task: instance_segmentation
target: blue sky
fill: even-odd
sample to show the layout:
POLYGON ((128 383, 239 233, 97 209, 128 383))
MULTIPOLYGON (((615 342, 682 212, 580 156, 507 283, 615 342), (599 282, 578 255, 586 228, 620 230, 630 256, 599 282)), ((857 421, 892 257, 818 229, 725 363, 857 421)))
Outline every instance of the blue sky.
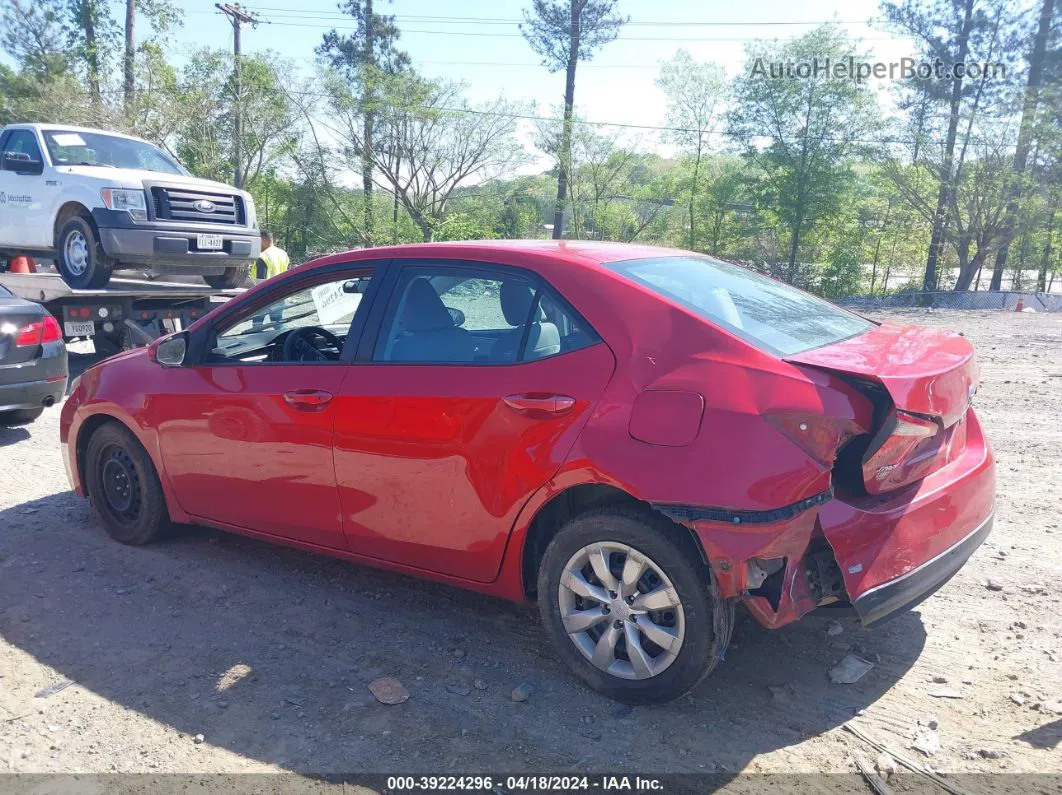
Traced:
MULTIPOLYGON (((910 43, 866 22, 878 13, 877 0, 814 0, 798 3, 787 0, 764 0, 743 3, 696 0, 621 0, 618 9, 632 19, 616 41, 603 47, 593 61, 580 64, 576 90, 577 112, 586 119, 631 124, 663 124, 666 111, 664 96, 655 84, 660 61, 670 59, 679 48, 686 48, 697 60, 715 60, 734 75, 743 64, 743 43, 752 38, 786 38, 797 35, 826 20, 837 20, 880 59, 892 60, 911 53, 910 43)), ((515 25, 530 0, 377 0, 377 12, 394 14, 403 32, 401 42, 423 73, 467 82, 469 97, 477 102, 500 96, 537 102, 539 112, 547 114, 563 100, 563 73, 548 74, 515 25)), ((259 16, 263 23, 242 33, 244 52, 272 51, 293 60, 301 71, 313 72, 313 50, 327 29, 352 24, 338 12, 335 0, 255 0, 244 5, 259 16)), ((185 26, 169 43, 175 56, 201 46, 231 48, 231 27, 208 0, 178 0, 185 11, 185 26)))

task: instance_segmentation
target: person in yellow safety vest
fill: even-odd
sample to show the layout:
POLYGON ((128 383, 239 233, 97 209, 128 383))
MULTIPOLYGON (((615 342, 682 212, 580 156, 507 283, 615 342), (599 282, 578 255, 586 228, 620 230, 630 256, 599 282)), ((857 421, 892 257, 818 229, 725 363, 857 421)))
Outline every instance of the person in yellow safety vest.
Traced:
POLYGON ((289 257, 285 251, 274 244, 272 232, 263 228, 260 233, 261 237, 261 250, 260 255, 255 264, 255 279, 261 280, 270 278, 286 271, 290 265, 289 257))
MULTIPOLYGON (((285 251, 273 244, 273 233, 263 228, 260 232, 261 240, 261 250, 260 255, 255 264, 254 276, 256 281, 261 281, 275 276, 288 270, 290 265, 289 257, 285 251)), ((252 318, 252 328, 256 331, 260 331, 264 326, 266 319, 274 327, 282 321, 282 312, 270 312, 267 317, 260 315, 252 318)))

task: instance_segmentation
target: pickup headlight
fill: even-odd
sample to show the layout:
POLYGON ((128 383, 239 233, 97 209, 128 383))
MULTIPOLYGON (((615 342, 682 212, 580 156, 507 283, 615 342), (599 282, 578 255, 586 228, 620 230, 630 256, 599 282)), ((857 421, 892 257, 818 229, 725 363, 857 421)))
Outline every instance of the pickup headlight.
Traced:
POLYGON ((247 226, 252 227, 257 227, 256 208, 253 197, 249 193, 245 193, 244 199, 247 218, 246 219, 247 226))
POLYGON ((143 221, 147 219, 146 198, 144 190, 128 189, 105 188, 100 192, 106 208, 113 210, 126 210, 134 220, 143 221))

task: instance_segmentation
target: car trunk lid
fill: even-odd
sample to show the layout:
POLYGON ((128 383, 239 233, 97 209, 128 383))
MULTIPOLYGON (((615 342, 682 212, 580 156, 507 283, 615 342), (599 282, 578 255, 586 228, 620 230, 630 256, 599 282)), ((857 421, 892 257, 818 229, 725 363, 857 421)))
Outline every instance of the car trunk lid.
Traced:
POLYGON ((873 433, 863 440, 866 450, 849 466, 859 465, 866 494, 879 494, 901 488, 936 470, 963 452, 965 433, 962 422, 980 379, 972 345, 962 336, 927 328, 882 324, 863 334, 785 358, 790 363, 826 370, 861 386, 872 400, 877 395, 873 433))
POLYGON ((40 355, 40 344, 19 345, 20 333, 31 324, 41 322, 46 313, 39 305, 17 298, 0 296, 0 365, 15 365, 35 359, 40 355))

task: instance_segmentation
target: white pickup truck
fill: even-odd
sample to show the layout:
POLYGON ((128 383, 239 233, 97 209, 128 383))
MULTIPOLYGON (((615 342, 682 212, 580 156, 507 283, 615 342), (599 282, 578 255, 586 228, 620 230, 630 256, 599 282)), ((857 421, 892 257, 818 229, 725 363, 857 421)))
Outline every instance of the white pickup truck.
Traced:
POLYGON ((145 140, 101 130, 49 124, 12 124, 0 129, 0 256, 27 255, 54 259, 65 283, 76 289, 104 288, 115 269, 150 269, 158 272, 198 274, 213 288, 233 288, 243 283, 261 248, 253 200, 248 193, 220 183, 191 176, 175 159, 145 140))

